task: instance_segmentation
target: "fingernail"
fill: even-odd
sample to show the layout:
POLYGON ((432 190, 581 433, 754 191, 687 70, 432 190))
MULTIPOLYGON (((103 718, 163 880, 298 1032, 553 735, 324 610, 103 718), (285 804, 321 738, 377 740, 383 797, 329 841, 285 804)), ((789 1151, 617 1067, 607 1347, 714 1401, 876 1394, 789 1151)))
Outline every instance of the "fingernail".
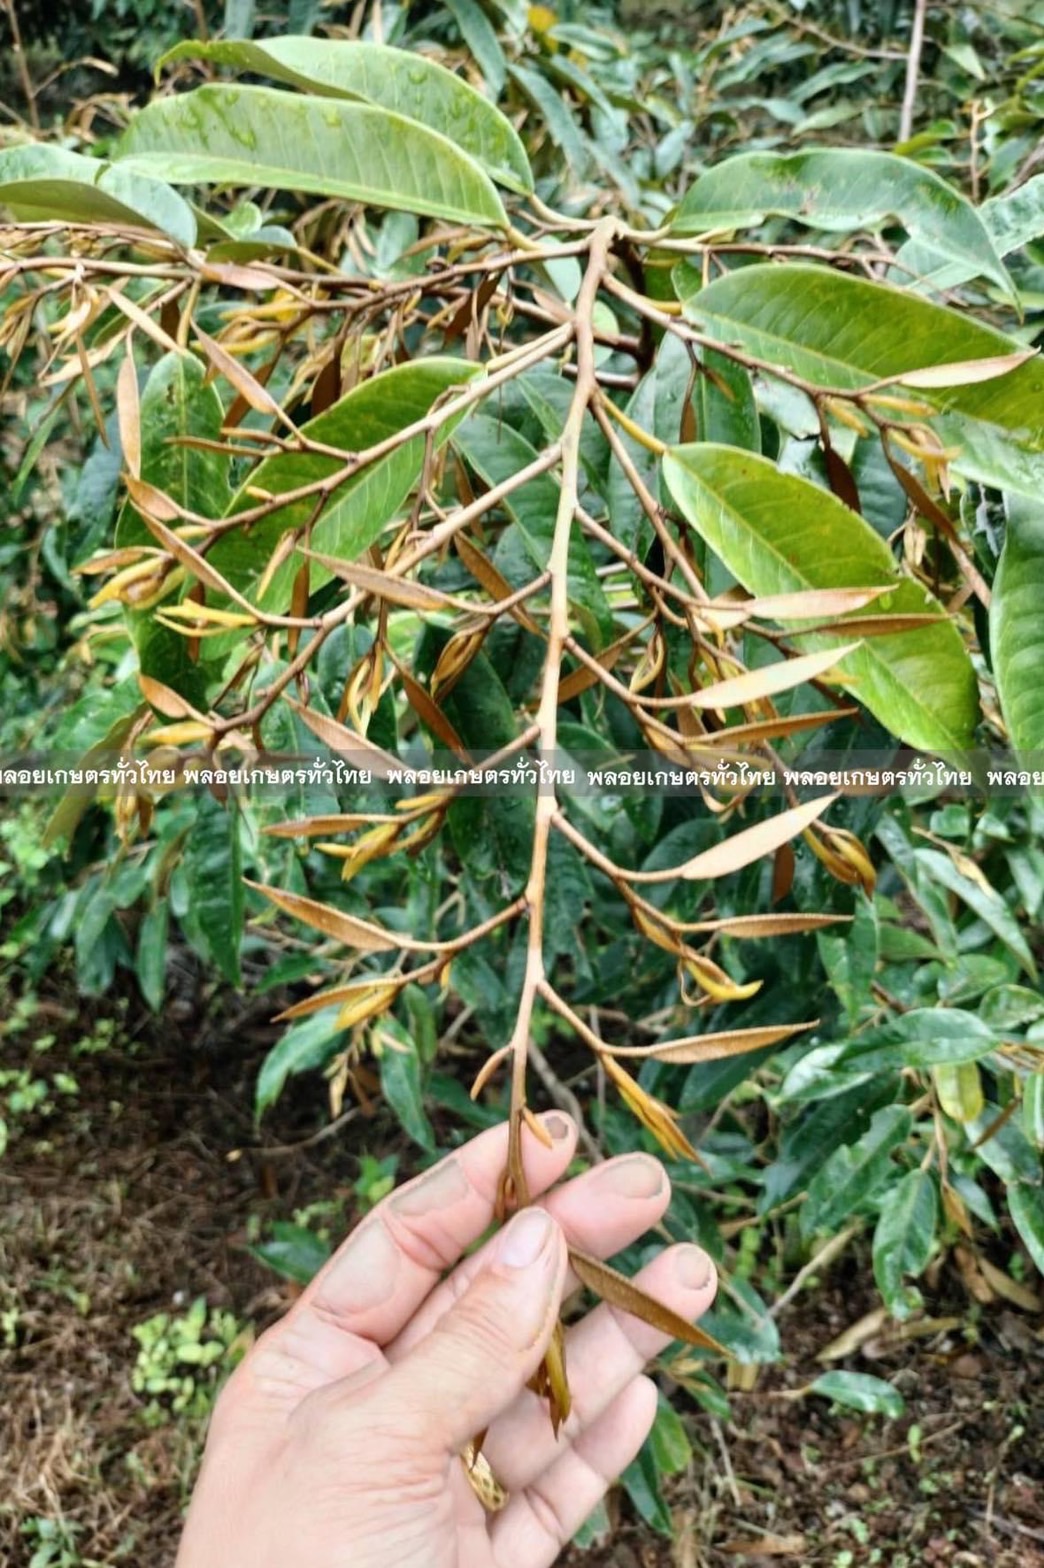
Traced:
POLYGON ((665 1174, 659 1163, 651 1157, 641 1154, 610 1162, 595 1178, 595 1184, 606 1189, 619 1196, 638 1199, 649 1198, 663 1191, 665 1182, 665 1174))
POLYGON ((408 1216, 422 1216, 457 1202, 467 1194, 468 1182, 464 1172, 457 1160, 448 1159, 420 1177, 390 1199, 390 1207, 398 1214, 408 1216))
POLYGON ((323 1287, 323 1298, 334 1303, 339 1314, 358 1313, 378 1306, 389 1298, 395 1284, 398 1266, 398 1254, 391 1237, 380 1220, 371 1220, 346 1242, 332 1265, 323 1287))
POLYGON ((556 1113, 548 1113, 541 1117, 542 1123, 554 1141, 559 1143, 564 1142, 570 1137, 572 1130, 572 1125, 566 1118, 556 1113))
POLYGON ((502 1233, 499 1248, 499 1262, 511 1268, 521 1268, 533 1265, 548 1246, 551 1238, 552 1226, 549 1216, 542 1209, 528 1208, 515 1217, 502 1233))
POLYGON ((705 1288, 710 1281, 713 1271, 713 1264, 708 1254, 695 1245, 686 1245, 679 1248, 675 1257, 675 1275, 686 1288, 696 1290, 705 1288))

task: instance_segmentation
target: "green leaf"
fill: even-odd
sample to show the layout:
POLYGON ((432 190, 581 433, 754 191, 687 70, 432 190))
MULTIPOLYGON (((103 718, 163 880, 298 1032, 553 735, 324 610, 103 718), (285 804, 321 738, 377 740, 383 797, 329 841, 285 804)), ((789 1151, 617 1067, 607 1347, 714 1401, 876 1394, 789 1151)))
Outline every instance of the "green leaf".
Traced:
MULTIPOLYGON (((910 631, 868 638, 840 665, 837 679, 887 727, 907 744, 931 752, 960 752, 969 746, 978 716, 977 681, 959 633, 930 593, 899 571, 886 544, 867 523, 835 497, 804 479, 780 472, 769 460, 728 447, 699 444, 676 448, 664 457, 664 478, 679 508, 743 586, 757 596, 824 588, 890 585, 892 590, 860 611, 861 616, 903 613, 939 613, 939 623, 910 631)), ((844 635, 795 637, 804 652, 841 645, 844 635)))
POLYGON ((562 160, 555 160, 555 167, 564 180, 567 169, 575 179, 583 175, 589 166, 590 160, 587 146, 577 123, 563 99, 539 71, 512 64, 508 69, 509 75, 536 110, 539 118, 546 127, 547 133, 563 155, 562 160))
MULTIPOLYGON (((758 359, 791 371, 816 385, 853 390, 919 369, 1011 354, 1022 349, 1021 343, 957 312, 928 302, 911 293, 816 266, 760 264, 739 269, 703 287, 700 270, 685 262, 676 267, 673 277, 687 317, 720 341, 736 344, 758 359)), ((916 395, 946 415, 970 417, 984 429, 1004 432, 1018 445, 1038 452, 1044 447, 1044 369, 1038 356, 1000 377, 960 386, 917 389, 916 395)), ((959 442, 960 421, 943 421, 940 430, 959 442)))
MULTIPOLYGON (((877 1028, 865 1030, 842 1047, 836 1062, 838 1071, 849 1073, 877 1072, 903 1067, 929 1068, 979 1061, 996 1049, 1000 1042, 998 1032, 973 1013, 958 1008, 937 1007, 933 1008, 913 1008, 877 1028)), ((801 1059, 807 1065, 812 1052, 801 1059)))
MULTIPOLYGON (((225 418, 221 400, 202 363, 190 353, 170 351, 154 364, 141 396, 141 478, 186 507, 209 517, 220 517, 229 503, 229 458, 222 453, 181 444, 183 437, 217 441, 225 418)), ((128 606, 123 613, 136 646, 140 670, 180 693, 196 706, 205 707, 205 683, 202 668, 189 657, 188 639, 156 622, 151 611, 136 611, 128 606)), ((156 541, 132 503, 126 501, 116 523, 115 542, 119 548, 142 544, 154 546, 156 541)))
POLYGON ((167 945, 169 918, 169 901, 160 895, 145 913, 139 926, 136 957, 136 971, 141 992, 149 1008, 155 1013, 161 1010, 165 995, 167 945))
POLYGON ((196 242, 196 222, 190 205, 162 179, 135 172, 49 144, 33 143, 0 149, 0 203, 22 221, 67 221, 77 223, 106 223, 151 228, 163 232, 188 249, 196 242))
POLYGON ((270 88, 214 85, 155 100, 135 116, 118 145, 118 158, 136 172, 159 174, 173 183, 263 186, 340 198, 373 206, 400 209, 459 223, 505 228, 508 222, 501 200, 487 174, 448 137, 374 104, 301 95, 270 88))
POLYGON ((656 1415, 649 1437, 654 1461, 660 1474, 674 1474, 686 1468, 692 1458, 692 1448, 682 1419, 661 1393, 658 1403, 656 1415))
MULTIPOLYGON (((539 454, 520 434, 487 414, 473 414, 454 436, 454 445, 490 487, 504 481, 536 460, 539 454)), ((502 503, 516 521, 530 559, 540 571, 546 568, 551 548, 559 497, 559 483, 549 475, 543 473, 511 493, 502 503)), ((586 542, 579 527, 574 527, 570 542, 568 569, 569 600, 582 624, 584 634, 593 647, 600 648, 612 637, 613 618, 586 542)))
POLYGON ((832 1371, 820 1375, 810 1387, 809 1392, 821 1395, 844 1407, 867 1413, 882 1414, 892 1419, 898 1419, 905 1411, 905 1402, 901 1393, 885 1380, 870 1375, 843 1371, 832 1371))
POLYGON ((282 1276, 300 1285, 307 1285, 328 1260, 331 1250, 329 1243, 305 1227, 288 1221, 275 1221, 272 1225, 272 1239, 250 1246, 246 1249, 252 1256, 282 1276))
POLYGON ((1037 1270, 1044 1276, 1044 1190, 1038 1185, 1017 1182, 1008 1187, 1007 1196, 1009 1212, 1037 1270))
POLYGON ((973 264, 975 272, 992 279, 1011 296, 1012 284, 980 215, 967 199, 931 170, 888 152, 831 147, 782 155, 757 152, 730 157, 702 175, 687 193, 670 225, 674 233, 689 234, 760 226, 768 215, 787 217, 809 227, 839 232, 874 230, 897 220, 912 237, 928 242, 941 257, 973 264))
POLYGON ((857 897, 852 922, 834 932, 828 928, 816 933, 818 950, 831 986, 845 1010, 849 1026, 854 1028, 868 1003, 873 1004, 870 989, 878 958, 878 936, 876 904, 866 897, 857 897))
POLYGON ((499 98, 504 86, 506 71, 506 60, 494 27, 476 0, 444 0, 446 8, 455 19, 463 40, 479 66, 486 81, 493 99, 499 98))
POLYGON ((673 1537, 674 1527, 670 1510, 662 1495, 659 1473, 650 1447, 646 1444, 635 1459, 621 1473, 620 1482, 641 1518, 657 1532, 668 1537, 673 1537))
MULTIPOLYGON (((625 406, 625 411, 634 423, 669 446, 680 441, 686 399, 693 384, 692 365, 685 344, 672 334, 665 334, 650 370, 644 375, 625 406)), ((614 459, 610 466, 607 498, 613 535, 643 558, 653 536, 652 526, 622 468, 614 459)), ((618 434, 624 447, 652 495, 658 499, 657 459, 654 453, 621 430, 618 434)))
POLYGON ((701 361, 708 373, 699 376, 696 383, 697 433, 700 440, 733 446, 756 452, 761 452, 760 420, 751 377, 741 365, 712 350, 705 350, 701 361))
POLYGON ((919 1276, 930 1259, 938 1217, 938 1206, 935 1183, 929 1171, 913 1170, 889 1189, 873 1237, 873 1265, 875 1278, 887 1307, 896 1317, 906 1317, 910 1307, 903 1284, 905 1275, 919 1276))
POLYGON ((1044 750, 1044 681, 1040 680, 1044 657, 1044 615, 1040 612, 1044 594, 1044 508, 1009 496, 1005 539, 993 586, 990 613, 990 642, 994 675, 1012 747, 1017 755, 1044 750))
MULTIPOLYGON (((323 413, 300 428, 311 439, 349 452, 373 446, 426 416, 437 399, 481 373, 480 368, 461 360, 433 357, 397 366, 360 384, 323 413)), ((353 562, 373 543, 404 501, 422 471, 425 437, 418 435, 350 477, 332 493, 310 534, 313 551, 353 562)), ((315 497, 305 497, 278 509, 245 530, 229 530, 208 553, 208 560, 235 586, 263 608, 277 612, 287 607, 297 569, 305 558, 295 552, 277 568, 260 602, 255 590, 272 553, 285 531, 305 527, 314 513, 315 497)), ((265 459, 254 469, 227 509, 229 516, 257 505, 246 487, 257 486, 275 496, 327 477, 343 466, 337 459, 313 452, 285 452, 265 459)), ((313 561, 312 587, 331 581, 331 573, 313 561)), ((454 421, 442 425, 437 440, 447 438, 454 421)))
POLYGON ((499 182, 518 192, 531 192, 534 183, 525 150, 512 124, 481 92, 439 63, 413 51, 369 42, 285 36, 252 43, 186 40, 164 54, 158 66, 188 58, 204 60, 275 79, 322 96, 366 101, 444 134, 479 163, 499 182))
POLYGON ((822 1165, 810 1184, 806 1201, 801 1211, 801 1230, 806 1237, 821 1231, 831 1231, 843 1225, 880 1191, 892 1170, 891 1153, 909 1137, 913 1124, 911 1113, 904 1106, 890 1105, 876 1112, 867 1133, 853 1145, 840 1148, 822 1165))
POLYGON ((277 1101, 288 1078, 297 1074, 323 1067, 336 1052, 344 1032, 337 1027, 338 1007, 327 1007, 292 1023, 268 1053, 259 1072, 255 1089, 255 1115, 257 1119, 277 1101))
POLYGON ((386 1021, 382 1026, 382 1034, 395 1033, 396 1049, 386 1043, 380 1059, 382 1093, 406 1133, 425 1151, 434 1152, 436 1144, 434 1131, 424 1109, 421 1064, 415 1045, 405 1030, 393 1027, 393 1021, 386 1021))
POLYGON ((185 920, 186 933, 195 937, 205 956, 232 985, 240 983, 240 949, 244 919, 244 891, 242 877, 239 811, 233 804, 221 805, 207 790, 201 790, 192 829, 186 840, 181 864, 187 881, 190 904, 185 920))
POLYGON ((963 874, 946 853, 932 849, 915 849, 914 854, 916 862, 932 879, 959 897, 994 933, 1015 958, 1031 978, 1037 978, 1036 962, 1018 921, 1005 899, 991 887, 984 887, 981 882, 963 874))

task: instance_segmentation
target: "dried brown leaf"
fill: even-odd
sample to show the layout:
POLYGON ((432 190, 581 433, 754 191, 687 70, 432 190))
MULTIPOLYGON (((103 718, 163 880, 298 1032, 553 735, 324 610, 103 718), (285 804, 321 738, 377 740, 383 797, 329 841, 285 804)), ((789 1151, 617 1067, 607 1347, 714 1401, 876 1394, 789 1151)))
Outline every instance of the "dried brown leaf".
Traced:
POLYGON ((604 1050, 613 1057, 648 1058, 683 1064, 719 1060, 743 1054, 776 1044, 800 1032, 816 1027, 818 1019, 798 1024, 767 1026, 713 1032, 661 1042, 648 1046, 605 1046, 604 1050))
POLYGON ((569 1260, 574 1272, 583 1285, 606 1302, 632 1314, 669 1337, 728 1358, 728 1352, 711 1336, 647 1293, 625 1276, 602 1261, 571 1245, 569 1249, 569 1260))
POLYGON ((383 928, 307 897, 245 879, 246 885, 268 898, 280 909, 334 940, 361 951, 393 951, 403 948, 424 947, 399 934, 387 931, 383 928))
POLYGON ((772 853, 799 834, 825 811, 837 797, 830 795, 794 807, 745 829, 695 857, 672 873, 687 880, 708 880, 726 875, 772 853))

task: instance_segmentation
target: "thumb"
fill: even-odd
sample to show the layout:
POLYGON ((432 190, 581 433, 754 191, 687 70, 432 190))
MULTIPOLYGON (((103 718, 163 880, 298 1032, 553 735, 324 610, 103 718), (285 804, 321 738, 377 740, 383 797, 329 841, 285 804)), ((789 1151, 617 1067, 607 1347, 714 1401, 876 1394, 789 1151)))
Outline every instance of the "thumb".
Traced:
POLYGON ((383 1403, 392 1405, 392 1418, 401 1411, 404 1429, 423 1434, 438 1448, 455 1453, 508 1406, 537 1368, 549 1343, 557 1317, 567 1268, 567 1253, 562 1232, 545 1210, 531 1206, 515 1216, 494 1241, 488 1264, 432 1331, 409 1355, 394 1364, 382 1387, 383 1403))

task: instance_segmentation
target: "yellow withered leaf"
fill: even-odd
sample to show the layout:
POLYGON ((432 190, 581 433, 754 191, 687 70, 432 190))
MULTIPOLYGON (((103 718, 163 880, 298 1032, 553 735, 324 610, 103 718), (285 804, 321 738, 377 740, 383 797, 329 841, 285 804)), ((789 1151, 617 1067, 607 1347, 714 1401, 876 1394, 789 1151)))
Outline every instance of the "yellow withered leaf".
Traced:
POLYGON ((285 912, 344 945, 363 951, 390 951, 415 945, 409 939, 310 898, 244 879, 247 885, 265 896, 285 912))
POLYGON ((430 691, 433 701, 443 700, 448 696, 481 649, 490 628, 488 620, 459 631, 447 641, 440 654, 430 680, 430 691))
POLYGON ((712 1352, 727 1359, 730 1354, 714 1338, 644 1291, 631 1280, 602 1261, 575 1247, 569 1247, 569 1260, 574 1272, 583 1285, 603 1300, 634 1315, 671 1338, 712 1352))
POLYGON ((868 897, 872 897, 876 884, 876 872, 865 848, 857 837, 846 829, 819 827, 806 830, 803 837, 816 856, 838 880, 846 884, 862 886, 868 897))
MULTIPOLYGON (((408 981, 405 977, 397 980, 361 980, 334 987, 317 993, 295 1004, 276 1015, 276 1021, 286 1021, 313 1014, 333 1005, 339 1005, 342 1010, 355 1008, 369 1001, 376 992, 382 1004, 387 1005, 408 981)), ((359 1021, 363 1017, 370 1016, 369 1012, 362 1012, 354 1021, 359 1021)), ((345 1027, 349 1025, 341 1023, 339 1014, 339 1027, 345 1027)))
POLYGON ((184 744, 209 743, 214 739, 214 732, 211 725, 203 721, 190 719, 151 730, 141 738, 141 745, 149 747, 163 745, 179 746, 184 744))
POLYGON ((690 860, 672 873, 688 880, 711 879, 726 875, 770 854, 799 834, 825 811, 837 797, 828 795, 789 809, 738 833, 690 860))
POLYGON ((343 880, 349 880, 370 862, 392 852, 403 830, 404 823, 401 819, 390 823, 384 823, 370 829, 352 844, 344 858, 342 873, 343 880))
POLYGON ((560 1320, 555 1326, 547 1351, 537 1370, 527 1383, 528 1387, 539 1396, 548 1399, 550 1417, 553 1433, 556 1438, 560 1427, 570 1413, 572 1402, 567 1376, 564 1332, 560 1320))
POLYGON ((682 950, 679 937, 671 932, 665 925, 651 916, 640 906, 632 905, 632 917, 637 928, 645 937, 659 947, 676 954, 682 950))
POLYGON ((942 1064, 932 1067, 932 1078, 939 1104, 945 1114, 962 1125, 975 1121, 982 1112, 985 1105, 980 1071, 976 1061, 957 1064, 942 1064))
POLYGON ((675 1158, 688 1158, 702 1165, 703 1161, 678 1124, 678 1113, 643 1089, 631 1075, 614 1060, 613 1055, 605 1053, 600 1058, 606 1072, 619 1091, 627 1107, 657 1140, 667 1153, 675 1158))
POLYGON ((728 974, 709 958, 686 949, 682 962, 684 969, 696 982, 700 989, 717 1002, 723 1002, 746 999, 758 993, 763 983, 760 979, 745 984, 734 981, 728 974))
POLYGON ((396 982, 385 982, 360 985, 357 995, 344 1002, 338 1012, 336 1022, 339 1029, 348 1029, 388 1009, 401 987, 396 982))
POLYGON ((161 554, 155 557, 140 560, 116 573, 89 601, 89 608, 94 609, 114 600, 138 609, 146 609, 168 595, 176 586, 181 574, 176 578, 169 558, 161 554))
POLYGON ((162 612, 167 621, 183 622, 198 636, 200 627, 205 628, 210 627, 218 630, 251 627, 258 624, 256 617, 251 614, 225 610, 196 601, 188 601, 167 608, 162 612))

